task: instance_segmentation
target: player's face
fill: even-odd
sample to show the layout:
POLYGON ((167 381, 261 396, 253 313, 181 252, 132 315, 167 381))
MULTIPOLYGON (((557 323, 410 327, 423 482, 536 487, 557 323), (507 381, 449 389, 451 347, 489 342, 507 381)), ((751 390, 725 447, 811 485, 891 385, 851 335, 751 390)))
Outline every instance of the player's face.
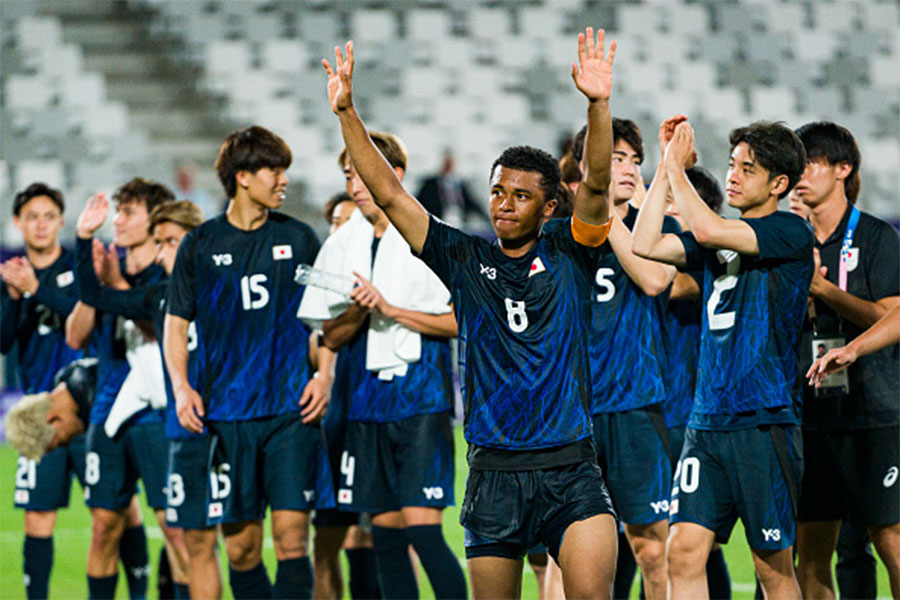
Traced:
POLYGON ((149 215, 146 205, 143 201, 132 201, 121 202, 117 207, 116 215, 113 222, 115 230, 114 241, 115 245, 121 248, 131 248, 145 243, 149 238, 149 215))
POLYGON ((263 167, 254 172, 247 175, 245 182, 249 199, 267 209, 277 209, 281 207, 285 197, 285 189, 289 181, 284 168, 279 167, 275 168, 263 167))
POLYGON ((809 160, 803 174, 792 192, 797 194, 802 202, 809 207, 817 206, 833 194, 837 186, 843 187, 843 180, 838 179, 838 166, 832 165, 823 160, 809 160))
POLYGON ((347 194, 351 197, 362 213, 370 222, 374 223, 380 219, 383 213, 374 201, 369 190, 364 183, 351 162, 347 162, 344 166, 343 170, 344 174, 347 194))
POLYGON ((549 219, 556 205, 556 200, 545 201, 541 184, 542 176, 539 172, 515 170, 498 165, 492 176, 491 182, 489 210, 492 226, 499 239, 513 245, 517 242, 524 242, 536 237, 544 220, 549 219))
POLYGON ((59 232, 63 224, 62 214, 58 206, 47 196, 35 196, 21 207, 19 215, 14 218, 14 223, 22 232, 26 247, 39 252, 55 246, 59 232))
POLYGON ((341 201, 334 208, 331 217, 329 234, 333 233, 349 220, 352 213, 356 208, 356 203, 349 201, 341 201))
POLYGON ((187 234, 187 230, 177 224, 170 222, 163 222, 156 226, 153 233, 158 249, 157 257, 155 262, 163 267, 166 273, 170 275, 173 270, 178 248, 183 237, 187 234))
POLYGON ((621 139, 615 143, 612 154, 611 177, 611 194, 614 202, 619 203, 627 201, 631 199, 638 181, 641 159, 629 143, 621 139))
POLYGON ((726 178, 726 194, 729 205, 738 209, 742 212, 763 204, 768 200, 776 184, 775 180, 770 180, 769 171, 756 161, 750 148, 744 141, 736 146, 732 152, 726 178))
POLYGON ((796 187, 788 194, 789 208, 790 212, 794 213, 804 219, 808 219, 809 208, 802 200, 798 193, 796 187))

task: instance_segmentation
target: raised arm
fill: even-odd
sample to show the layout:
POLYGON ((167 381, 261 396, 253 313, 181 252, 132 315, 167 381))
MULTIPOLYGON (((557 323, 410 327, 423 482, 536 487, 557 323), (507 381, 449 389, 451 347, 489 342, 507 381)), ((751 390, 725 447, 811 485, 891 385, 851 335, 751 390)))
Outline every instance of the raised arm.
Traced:
POLYGON ((395 172, 371 140, 364 124, 355 110, 352 100, 352 78, 354 62, 353 41, 348 41, 345 48, 346 54, 345 60, 339 47, 335 48, 335 69, 323 58, 322 63, 328 75, 328 96, 333 111, 338 117, 345 144, 354 167, 371 193, 376 204, 383 209, 390 220, 403 236, 415 253, 421 252, 427 235, 429 216, 416 199, 405 190, 395 172))
POLYGON ((604 58, 605 33, 603 29, 598 30, 596 43, 593 28, 588 27, 585 33, 578 36, 578 64, 572 63, 572 77, 578 90, 588 99, 588 118, 584 152, 583 176, 575 195, 574 212, 580 221, 593 225, 604 225, 609 221, 608 190, 610 179, 612 147, 612 122, 609 104, 612 86, 612 67, 616 50, 616 41, 611 42, 609 51, 604 58))

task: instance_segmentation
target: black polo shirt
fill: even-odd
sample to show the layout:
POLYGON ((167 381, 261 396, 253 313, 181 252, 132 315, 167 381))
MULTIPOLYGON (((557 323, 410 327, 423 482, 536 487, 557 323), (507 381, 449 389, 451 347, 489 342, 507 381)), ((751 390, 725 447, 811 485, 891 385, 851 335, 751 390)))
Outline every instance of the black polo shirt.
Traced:
MULTIPOLYGON (((855 430, 897 425, 900 421, 900 345, 895 345, 860 358, 849 369, 849 394, 830 397, 817 397, 813 389, 803 380, 803 428, 814 430, 855 430)), ((848 263, 847 292, 859 298, 874 302, 886 297, 900 295, 900 235, 890 224, 861 211, 851 246, 857 255, 856 264, 848 263)), ((865 330, 840 316, 823 301, 815 299, 816 327, 819 337, 844 337, 848 343, 865 330)), ((848 202, 845 213, 837 228, 823 244, 816 241, 822 265, 827 267, 827 280, 838 285, 840 254, 852 207, 848 202)), ((804 376, 812 362, 813 326, 807 318, 800 350, 800 378, 804 376)))

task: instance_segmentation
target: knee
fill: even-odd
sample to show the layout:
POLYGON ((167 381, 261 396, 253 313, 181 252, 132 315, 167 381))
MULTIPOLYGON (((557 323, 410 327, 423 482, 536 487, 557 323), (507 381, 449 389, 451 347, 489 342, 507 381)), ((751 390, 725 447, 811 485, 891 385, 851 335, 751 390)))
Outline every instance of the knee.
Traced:
POLYGON ((184 531, 183 535, 185 546, 191 559, 215 557, 216 551, 216 535, 214 529, 213 532, 188 530, 190 531, 184 531))
POLYGON ((250 540, 244 539, 228 539, 226 545, 226 549, 230 565, 237 570, 248 570, 254 568, 261 560, 261 547, 250 540))
POLYGON ((276 553, 277 558, 281 560, 300 558, 308 555, 308 540, 302 528, 294 527, 286 527, 273 530, 273 543, 276 553))
POLYGON ((697 574, 705 571, 706 560, 701 550, 683 536, 672 534, 667 541, 665 553, 668 577, 683 577, 697 574))
POLYGON ((48 537, 52 536, 56 521, 56 511, 26 511, 24 517, 24 529, 26 535, 36 537, 48 537))
POLYGON ((635 559, 643 572, 654 571, 665 568, 665 542, 660 540, 655 540, 643 538, 635 538, 632 545, 635 559))
POLYGON ((124 530, 124 519, 119 515, 115 513, 105 511, 103 512, 95 512, 92 517, 92 545, 107 548, 117 546, 124 530))

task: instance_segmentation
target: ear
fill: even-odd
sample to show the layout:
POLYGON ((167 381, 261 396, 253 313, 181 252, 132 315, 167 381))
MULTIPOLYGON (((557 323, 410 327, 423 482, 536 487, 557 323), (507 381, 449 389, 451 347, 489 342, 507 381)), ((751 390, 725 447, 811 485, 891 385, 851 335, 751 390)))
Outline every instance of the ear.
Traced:
POLYGON ((249 180, 252 174, 248 171, 244 170, 239 170, 235 175, 235 179, 239 187, 246 189, 249 185, 249 180))
POLYGON ((543 207, 542 212, 544 219, 549 219, 554 212, 557 206, 558 202, 556 198, 550 200, 545 202, 543 207))
POLYGON ((770 195, 774 195, 776 198, 780 198, 787 188, 789 183, 788 175, 782 174, 775 177, 769 182, 770 190, 770 195))
POLYGON ((836 178, 840 181, 842 181, 849 177, 852 170, 852 165, 846 162, 840 162, 835 167, 835 172, 836 178))
POLYGON ((18 215, 14 215, 13 220, 15 227, 21 230, 22 228, 20 217, 18 215))
POLYGON ((402 181, 405 174, 405 172, 403 168, 399 167, 393 167, 393 169, 397 176, 400 181, 402 181))

